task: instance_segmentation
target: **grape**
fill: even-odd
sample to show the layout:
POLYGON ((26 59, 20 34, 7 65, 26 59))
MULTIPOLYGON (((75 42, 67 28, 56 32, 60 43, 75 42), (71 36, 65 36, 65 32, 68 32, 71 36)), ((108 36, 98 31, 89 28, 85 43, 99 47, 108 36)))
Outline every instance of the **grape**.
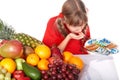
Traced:
POLYGON ((42 70, 41 72, 43 75, 47 73, 47 71, 46 70, 42 70))
POLYGON ((59 66, 59 63, 55 63, 56 66, 59 66))
POLYGON ((53 67, 52 70, 55 71, 56 71, 56 67, 53 67))
POLYGON ((50 78, 46 79, 49 80, 53 80, 51 76, 50 78))
POLYGON ((57 67, 58 72, 60 69, 60 67, 57 67))
POLYGON ((43 74, 43 79, 47 80, 49 77, 46 73, 44 76, 43 74))
POLYGON ((70 79, 66 77, 65 80, 70 80, 70 79))
POLYGON ((52 71, 51 74, 54 75, 56 74, 56 71, 52 71))
POLYGON ((62 68, 66 69, 67 68, 67 64, 63 64, 62 67, 62 68))
POLYGON ((77 75, 73 76, 75 77, 75 80, 78 80, 79 76, 77 75))
POLYGON ((55 76, 50 77, 53 79, 51 80, 56 80, 58 78, 55 76))
POLYGON ((8 71, 5 75, 5 77, 11 77, 11 73, 9 72, 8 71))
POLYGON ((62 73, 63 78, 66 78, 66 74, 64 73, 62 73))
POLYGON ((68 67, 71 71, 74 67, 72 65, 68 65, 68 67))
POLYGON ((2 68, 1 71, 4 75, 7 71, 5 68, 2 68))
POLYGON ((57 78, 60 79, 62 79, 62 75, 61 74, 57 74, 57 78))
POLYGON ((68 76, 68 78, 73 80, 74 79, 74 75, 71 73, 69 73, 68 76))
POLYGON ((66 75, 67 75, 71 72, 68 71, 66 71, 66 75))
POLYGON ((0 74, 0 80, 3 80, 4 78, 4 74, 0 74))
POLYGON ((80 70, 76 68, 75 68, 72 70, 73 74, 79 74, 80 72, 80 70))
POLYGON ((11 77, 5 77, 4 80, 11 80, 11 77))
POLYGON ((64 68, 62 68, 61 71, 64 72, 67 70, 64 68))
POLYGON ((54 59, 53 64, 56 64, 58 62, 55 60, 54 59))
POLYGON ((63 65, 63 62, 62 59, 59 63, 59 65, 63 65))
POLYGON ((51 68, 55 66, 53 64, 49 64, 48 67, 51 68))
POLYGON ((0 80, 14 80, 16 79, 12 79, 11 73, 6 70, 8 69, 3 68, 5 67, 0 66, 0 80))

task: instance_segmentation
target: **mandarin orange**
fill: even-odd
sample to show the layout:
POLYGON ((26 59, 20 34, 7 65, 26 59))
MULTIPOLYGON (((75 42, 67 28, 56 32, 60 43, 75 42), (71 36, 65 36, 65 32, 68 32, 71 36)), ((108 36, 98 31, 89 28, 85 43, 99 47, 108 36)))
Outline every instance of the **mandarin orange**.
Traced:
POLYGON ((78 56, 74 56, 72 57, 71 57, 68 63, 71 64, 77 65, 76 66, 77 68, 81 70, 82 68, 83 70, 84 64, 83 60, 79 57, 78 56))
POLYGON ((38 45, 35 49, 35 53, 42 59, 48 59, 51 55, 51 49, 47 46, 43 44, 42 45, 38 45))
POLYGON ((67 62, 69 61, 72 56, 73 58, 73 54, 72 53, 68 51, 64 51, 63 54, 63 59, 66 63, 67 62))
POLYGON ((16 64, 14 60, 11 58, 5 58, 1 60, 0 65, 4 67, 8 72, 13 73, 14 72, 16 68, 16 64))
POLYGON ((37 67, 39 68, 37 69, 44 70, 48 70, 49 68, 48 67, 49 61, 46 59, 41 59, 38 63, 37 67))
POLYGON ((32 53, 28 55, 26 59, 26 62, 31 65, 34 66, 36 66, 38 64, 39 60, 39 56, 37 54, 33 53, 32 53))

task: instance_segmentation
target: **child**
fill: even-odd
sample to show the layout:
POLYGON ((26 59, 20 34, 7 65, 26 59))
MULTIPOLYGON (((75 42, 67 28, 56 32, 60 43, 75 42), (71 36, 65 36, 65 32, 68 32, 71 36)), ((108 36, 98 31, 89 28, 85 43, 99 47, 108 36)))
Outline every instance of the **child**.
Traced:
POLYGON ((54 46, 52 45, 57 45, 58 48, 62 51, 69 51, 73 53, 74 54, 88 54, 88 53, 84 47, 84 45, 85 41, 89 39, 90 37, 90 33, 88 25, 88 20, 86 10, 86 8, 84 4, 81 0, 65 0, 67 1, 63 4, 62 8, 62 12, 57 16, 50 18, 50 20, 48 22, 47 26, 43 39, 43 43, 49 46, 50 47, 54 46))

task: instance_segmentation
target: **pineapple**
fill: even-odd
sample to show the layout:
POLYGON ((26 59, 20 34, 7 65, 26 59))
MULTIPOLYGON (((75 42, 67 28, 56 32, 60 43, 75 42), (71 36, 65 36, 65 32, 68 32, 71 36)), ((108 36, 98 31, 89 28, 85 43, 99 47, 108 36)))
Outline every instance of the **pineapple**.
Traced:
POLYGON ((42 42, 35 38, 27 34, 23 33, 18 33, 13 35, 9 38, 12 39, 18 40, 22 42, 24 46, 29 46, 33 48, 34 48, 38 45, 43 43, 42 42))
POLYGON ((13 35, 15 32, 15 30, 10 26, 5 25, 1 19, 0 21, 0 39, 10 39, 10 35, 13 35))
POLYGON ((41 41, 27 34, 23 33, 16 33, 14 29, 10 26, 5 25, 1 19, 0 22, 0 39, 14 40, 12 39, 16 40, 20 40, 18 41, 23 42, 21 43, 25 46, 30 46, 31 48, 35 48, 37 45, 42 44, 43 44, 41 41))

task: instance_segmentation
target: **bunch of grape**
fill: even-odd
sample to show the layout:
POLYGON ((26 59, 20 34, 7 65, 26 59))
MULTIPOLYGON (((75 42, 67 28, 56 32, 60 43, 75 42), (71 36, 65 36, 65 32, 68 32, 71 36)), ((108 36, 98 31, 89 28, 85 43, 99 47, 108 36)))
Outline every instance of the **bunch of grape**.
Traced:
POLYGON ((76 67, 75 65, 68 64, 63 62, 62 59, 57 59, 53 61, 53 64, 49 64, 48 68, 49 66, 49 70, 46 71, 44 70, 41 71, 42 75, 42 80, 78 80, 78 77, 80 76, 78 76, 80 72, 81 71, 77 68, 76 67))
POLYGON ((9 72, 4 68, 0 65, 0 80, 16 80, 13 78, 11 78, 11 73, 9 72))

